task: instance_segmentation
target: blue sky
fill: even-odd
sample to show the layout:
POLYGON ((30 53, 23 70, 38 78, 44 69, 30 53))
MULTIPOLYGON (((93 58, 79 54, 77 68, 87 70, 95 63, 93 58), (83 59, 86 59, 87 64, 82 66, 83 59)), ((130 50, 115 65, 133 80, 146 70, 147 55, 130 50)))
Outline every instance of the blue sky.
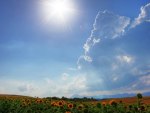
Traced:
MULTIPOLYGON (((0 87, 0 93, 6 94, 16 94, 45 97, 46 96, 62 96, 71 97, 75 95, 84 96, 95 96, 104 97, 109 95, 124 94, 124 93, 133 94, 139 92, 145 93, 146 92, 150 92, 150 44, 150 0, 127 0, 126 1, 120 0, 111 1, 107 0, 65 0, 65 4, 69 3, 69 10, 67 13, 61 12, 62 18, 60 17, 59 13, 61 9, 57 7, 58 11, 55 11, 46 4, 53 3, 53 0, 7 0, 3 1, 0 1, 0 87), (55 12, 53 16, 50 15, 55 12)), ((59 4, 60 0, 56 0, 58 1, 56 5, 59 4)))

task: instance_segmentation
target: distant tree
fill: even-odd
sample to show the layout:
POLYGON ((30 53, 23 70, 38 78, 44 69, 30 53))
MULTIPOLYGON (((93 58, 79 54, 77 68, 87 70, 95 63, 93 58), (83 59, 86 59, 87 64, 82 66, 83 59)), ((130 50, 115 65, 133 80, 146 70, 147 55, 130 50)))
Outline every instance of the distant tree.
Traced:
POLYGON ((138 99, 142 99, 143 97, 141 93, 138 93, 137 96, 138 99))
POLYGON ((51 99, 56 100, 60 100, 60 98, 58 97, 51 97, 51 99))
POLYGON ((63 96, 61 99, 64 100, 68 100, 68 98, 63 96))
POLYGON ((53 98, 49 97, 46 97, 46 99, 51 100, 53 98))
POLYGON ((82 99, 83 101, 87 101, 89 99, 87 97, 83 97, 82 99))
POLYGON ((141 101, 143 100, 141 100, 143 97, 141 93, 138 93, 137 95, 138 101, 137 100, 138 104, 137 102, 139 108, 141 105, 141 101))

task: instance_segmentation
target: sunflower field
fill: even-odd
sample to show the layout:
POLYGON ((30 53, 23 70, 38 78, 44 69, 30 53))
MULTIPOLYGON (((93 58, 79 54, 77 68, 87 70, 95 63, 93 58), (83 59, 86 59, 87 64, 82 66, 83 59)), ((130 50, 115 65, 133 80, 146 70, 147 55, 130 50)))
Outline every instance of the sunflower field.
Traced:
POLYGON ((46 98, 33 98, 29 97, 11 96, 0 96, 0 113, 150 113, 150 105, 142 103, 142 98, 137 98, 137 102, 134 104, 126 104, 121 101, 119 102, 114 101, 116 100, 110 100, 109 102, 93 101, 86 102, 84 101, 77 101, 65 100, 61 99, 57 100, 46 98))

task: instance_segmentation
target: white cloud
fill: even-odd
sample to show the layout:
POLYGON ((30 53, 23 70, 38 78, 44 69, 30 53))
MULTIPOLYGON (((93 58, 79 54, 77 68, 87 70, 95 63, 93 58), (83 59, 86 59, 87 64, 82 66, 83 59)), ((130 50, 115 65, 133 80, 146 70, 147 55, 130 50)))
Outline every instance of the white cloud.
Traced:
POLYGON ((4 94, 14 94, 21 95, 36 96, 37 94, 40 95, 41 93, 40 94, 39 89, 37 85, 35 85, 35 82, 31 82, 19 80, 0 80, 0 86, 5 86, 4 88, 0 89, 0 92, 4 94), (39 92, 39 94, 37 93, 39 92))
POLYGON ((77 67, 80 71, 82 69, 83 63, 80 61, 85 61, 86 63, 90 63, 94 60, 89 56, 87 55, 83 55, 79 57, 77 63, 77 67))
POLYGON ((88 51, 89 53, 90 47, 94 44, 92 42, 94 41, 91 42, 92 39, 90 38, 89 37, 83 47, 84 51, 85 49, 85 55, 88 51))
POLYGON ((87 79, 85 75, 81 75, 69 76, 68 74, 64 73, 63 76, 65 76, 65 80, 62 81, 61 79, 59 80, 51 80, 50 78, 50 81, 47 77, 47 80, 46 78, 47 84, 45 84, 45 86, 47 89, 45 90, 49 92, 45 92, 48 93, 52 96, 56 96, 61 97, 62 95, 65 96, 70 97, 74 94, 78 94, 83 91, 86 91, 87 87, 86 85, 87 81, 87 79), (50 90, 47 90, 48 89, 50 90))
POLYGON ((87 90, 87 78, 84 74, 80 75, 80 74, 71 76, 66 73, 64 73, 60 76, 61 77, 56 79, 52 78, 45 78, 38 80, 34 81, 30 81, 16 80, 9 79, 11 80, 6 79, 0 80, 0 86, 6 86, 0 88, 0 92, 3 94, 15 94, 20 95, 35 96, 43 97, 52 96, 56 96, 61 97, 63 96, 70 97, 74 94, 78 94, 82 92, 87 90))
POLYGON ((95 44, 100 42, 100 38, 96 39, 94 37, 93 41, 93 45, 95 45, 95 44))
POLYGON ((118 55, 117 58, 121 63, 128 63, 129 64, 133 62, 134 60, 134 58, 128 55, 118 55))
POLYGON ((88 62, 92 62, 92 58, 89 56, 85 55, 84 57, 83 55, 84 60, 88 62))
POLYGON ((89 37, 83 47, 85 51, 85 55, 88 51, 89 53, 90 48, 96 44, 100 42, 100 38, 96 38, 98 39, 94 38, 92 40, 92 36, 90 39, 89 37))
POLYGON ((141 11, 138 17, 136 18, 135 19, 131 25, 131 28, 133 28, 142 23, 145 21, 148 22, 150 22, 150 3, 146 4, 146 5, 141 7, 141 11))
POLYGON ((18 90, 21 92, 27 92, 25 91, 30 92, 31 92, 35 90, 35 88, 33 84, 29 83, 25 84, 24 82, 22 85, 18 87, 18 90))
POLYGON ((125 28, 129 25, 130 21, 130 19, 128 17, 116 15, 114 13, 107 11, 103 11, 105 12, 99 12, 96 17, 95 21, 93 25, 94 29, 92 30, 91 37, 93 38, 97 37, 95 38, 108 38, 113 39, 118 37, 124 33, 125 32, 125 28))
POLYGON ((114 13, 107 11, 102 11, 104 12, 99 12, 96 17, 95 20, 95 21, 93 25, 93 31, 92 29, 90 37, 87 40, 83 47, 84 51, 84 55, 81 55, 78 59, 77 63, 78 67, 78 69, 81 69, 82 67, 82 63, 81 63, 83 60, 87 62, 91 62, 93 61, 93 57, 90 54, 92 48, 99 44, 102 39, 114 39, 124 34, 126 28, 129 24, 130 23, 130 19, 127 17, 116 15, 114 13))
MULTIPOLYGON (((116 94, 144 92, 150 91, 148 87, 150 87, 150 81, 148 76, 144 75, 150 72, 149 71, 145 71, 145 68, 149 68, 146 70, 150 70, 150 68, 146 67, 145 64, 149 64, 148 60, 149 59, 144 57, 144 60, 143 57, 144 55, 150 56, 141 51, 140 53, 141 48, 140 44, 137 39, 137 32, 132 31, 132 35, 127 33, 126 34, 126 30, 130 23, 130 19, 128 17, 116 15, 116 14, 106 11, 102 12, 99 12, 96 17, 93 25, 93 29, 90 36, 86 41, 83 47, 84 51, 83 55, 80 56, 77 63, 79 69, 83 72, 87 73, 87 78, 89 79, 86 84, 88 90, 81 92, 80 95, 83 96, 109 95, 116 94), (138 73, 138 77, 134 75, 138 73), (128 37, 125 39, 121 37, 123 37, 128 37), (136 33, 136 36, 133 35, 136 33)), ((141 13, 137 19, 134 19, 139 22, 149 21, 149 14, 147 14, 149 11, 149 6, 150 4, 148 4, 142 8, 141 9, 141 13)), ((138 33, 138 37, 142 37, 143 33, 138 33)), ((133 29, 129 29, 127 30, 131 30, 133 29)), ((145 31, 146 32, 149 30, 145 31)))
POLYGON ((140 77, 140 82, 145 85, 148 86, 150 86, 150 75, 148 75, 140 77))
MULTIPOLYGON (((96 17, 93 25, 93 29, 90 36, 86 41, 83 47, 84 51, 83 55, 79 57, 77 64, 81 72, 86 72, 88 80, 86 84, 87 86, 87 90, 80 93, 81 96, 85 96, 108 95, 117 94, 130 93, 145 92, 149 91, 150 84, 150 80, 149 76, 144 76, 150 73, 150 65, 148 68, 147 64, 149 64, 149 56, 148 51, 149 49, 147 45, 143 47, 144 51, 141 51, 141 45, 140 41, 143 41, 142 44, 148 40, 143 40, 143 38, 148 39, 149 35, 143 37, 143 33, 147 33, 148 30, 136 32, 131 29, 127 29, 130 23, 130 19, 127 17, 117 15, 107 11, 99 12, 96 17), (131 31, 131 33, 126 32, 126 29, 131 31), (137 39, 138 36, 138 41, 137 39)), ((149 21, 149 17, 147 13, 149 12, 149 4, 141 8, 141 15, 135 20, 140 22, 149 21)))

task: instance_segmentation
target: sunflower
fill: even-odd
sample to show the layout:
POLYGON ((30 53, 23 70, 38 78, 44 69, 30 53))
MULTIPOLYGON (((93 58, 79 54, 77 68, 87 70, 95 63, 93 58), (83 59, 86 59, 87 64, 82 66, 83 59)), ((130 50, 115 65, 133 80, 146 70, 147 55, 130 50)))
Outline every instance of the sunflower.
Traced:
POLYGON ((57 106, 57 103, 55 102, 51 102, 51 106, 57 106))
POLYGON ((38 99, 37 98, 36 103, 43 103, 43 100, 42 99, 38 99))
POLYGON ((73 108, 73 104, 68 104, 68 108, 72 109, 73 108))
POLYGON ((61 107, 62 105, 63 107, 63 102, 62 101, 58 101, 57 104, 57 105, 61 107))
POLYGON ((108 103, 111 105, 116 106, 117 104, 118 103, 114 100, 112 100, 108 103))
POLYGON ((104 107, 107 103, 106 102, 102 102, 102 104, 104 107))
POLYGON ((83 109, 83 105, 82 104, 78 106, 78 110, 82 110, 83 109))

